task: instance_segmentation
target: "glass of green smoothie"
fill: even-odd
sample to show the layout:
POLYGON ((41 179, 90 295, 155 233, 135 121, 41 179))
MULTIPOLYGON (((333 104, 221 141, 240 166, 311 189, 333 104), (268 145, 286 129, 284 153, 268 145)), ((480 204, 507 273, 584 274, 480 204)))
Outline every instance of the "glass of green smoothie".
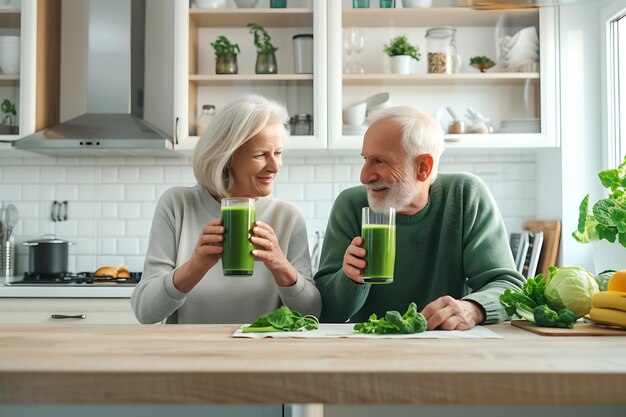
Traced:
POLYGON ((256 220, 255 200, 248 198, 223 198, 221 202, 221 215, 223 226, 225 230, 224 234, 222 260, 223 272, 225 276, 249 276, 253 274, 254 266, 254 256, 252 255, 253 245, 250 240, 251 231, 256 220))
POLYGON ((364 241, 362 246, 366 251, 365 259, 366 263, 366 267, 362 271, 364 283, 377 284, 385 284, 393 282, 396 251, 396 239, 395 208, 392 207, 382 212, 375 212, 369 207, 362 207, 362 236, 364 241))

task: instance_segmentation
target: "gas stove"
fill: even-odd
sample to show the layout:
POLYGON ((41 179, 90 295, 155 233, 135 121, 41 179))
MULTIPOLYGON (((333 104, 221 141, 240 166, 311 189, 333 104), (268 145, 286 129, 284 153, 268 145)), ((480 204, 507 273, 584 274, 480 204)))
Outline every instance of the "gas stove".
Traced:
POLYGON ((5 284, 11 286, 57 286, 55 285, 64 286, 134 286, 140 281, 142 272, 131 272, 129 278, 117 278, 98 276, 91 272, 80 272, 78 273, 63 273, 53 274, 31 273, 25 273, 21 279, 14 280, 5 284))

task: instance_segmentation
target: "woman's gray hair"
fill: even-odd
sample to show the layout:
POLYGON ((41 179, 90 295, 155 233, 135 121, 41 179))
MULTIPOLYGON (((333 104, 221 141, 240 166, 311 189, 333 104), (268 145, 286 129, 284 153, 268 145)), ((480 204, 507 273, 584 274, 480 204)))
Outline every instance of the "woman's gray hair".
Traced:
POLYGON ((432 117, 426 113, 414 107, 408 106, 396 106, 376 112, 372 117, 372 123, 385 118, 390 118, 392 122, 400 126, 402 134, 402 145, 409 161, 415 157, 422 154, 431 154, 433 157, 433 168, 430 177, 430 183, 434 182, 437 176, 440 158, 444 150, 444 134, 443 130, 437 121, 432 117))
POLYGON ((283 140, 287 134, 285 126, 288 122, 288 114, 285 106, 277 102, 258 95, 249 95, 228 104, 222 110, 217 112, 199 140, 194 150, 192 160, 194 174, 199 184, 217 197, 228 197, 230 188, 232 184, 231 165, 235 151, 247 141, 259 133, 267 124, 279 123, 282 127, 283 140))

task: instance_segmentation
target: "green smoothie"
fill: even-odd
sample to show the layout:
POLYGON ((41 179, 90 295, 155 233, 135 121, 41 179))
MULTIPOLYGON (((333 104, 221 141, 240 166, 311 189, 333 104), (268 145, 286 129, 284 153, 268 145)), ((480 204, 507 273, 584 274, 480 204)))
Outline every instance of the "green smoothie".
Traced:
POLYGON ((392 283, 393 281, 396 250, 396 226, 384 225, 365 225, 362 229, 362 236, 364 240, 362 248, 366 249, 366 257, 365 255, 366 266, 363 270, 364 283, 392 283))
POLYGON ((234 206, 232 207, 222 207, 221 215, 224 229, 225 229, 223 244, 222 264, 224 275, 252 275, 254 268, 254 256, 252 255, 253 245, 250 241, 250 232, 255 222, 255 210, 248 207, 242 207, 234 206))

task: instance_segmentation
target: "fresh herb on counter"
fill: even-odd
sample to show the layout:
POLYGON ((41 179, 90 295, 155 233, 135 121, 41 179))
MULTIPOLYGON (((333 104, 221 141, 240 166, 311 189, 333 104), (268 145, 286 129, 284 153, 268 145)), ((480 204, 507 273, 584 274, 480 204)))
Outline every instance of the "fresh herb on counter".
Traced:
POLYGON ((299 331, 303 329, 310 330, 318 329, 319 321, 315 316, 309 315, 302 316, 299 312, 291 310, 287 306, 282 306, 277 309, 267 314, 261 315, 251 324, 242 329, 242 333, 261 332, 272 332, 299 331))
POLYGON ((397 311, 394 310, 386 312, 385 317, 378 319, 377 314, 372 314, 366 322, 355 324, 354 329, 356 332, 365 333, 388 334, 396 334, 400 333, 404 334, 419 333, 426 331, 427 326, 427 322, 425 318, 417 309, 416 303, 410 303, 406 312, 402 315, 397 311))

